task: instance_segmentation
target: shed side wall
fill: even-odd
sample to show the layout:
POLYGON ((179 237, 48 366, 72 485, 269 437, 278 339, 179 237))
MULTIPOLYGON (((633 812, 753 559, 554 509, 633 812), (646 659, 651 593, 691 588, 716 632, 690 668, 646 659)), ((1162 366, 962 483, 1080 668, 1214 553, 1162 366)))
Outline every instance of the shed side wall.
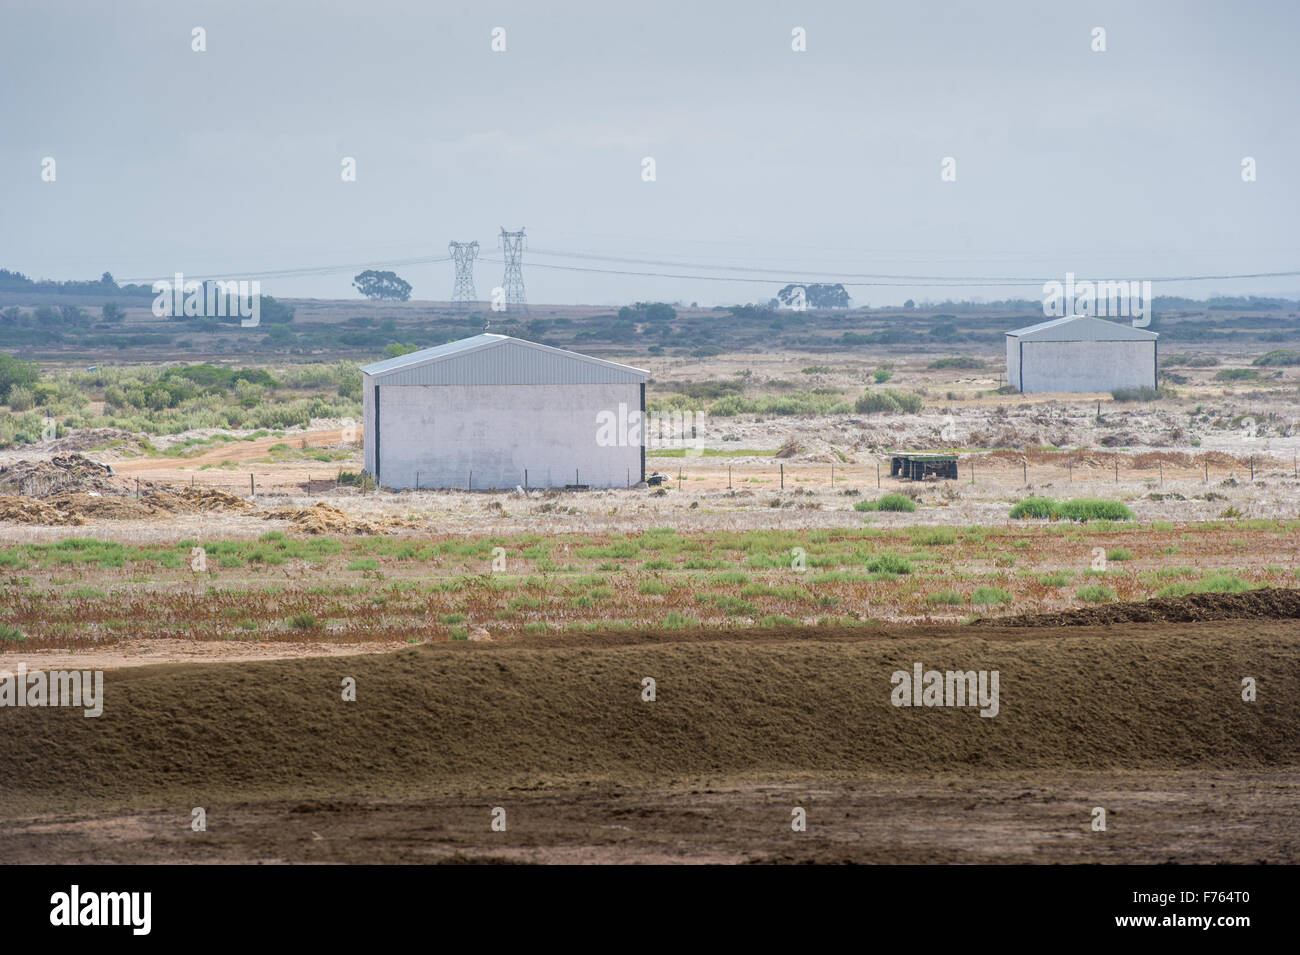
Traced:
POLYGON ((1102 342, 1098 341, 1071 342, 1023 341, 1022 346, 1023 363, 1020 371, 1022 392, 1108 392, 1118 388, 1155 387, 1155 341, 1102 342))
POLYGON ((521 385, 382 385, 382 485, 395 488, 414 487, 418 470, 420 487, 468 488, 512 488, 523 483, 526 468, 530 488, 579 483, 596 487, 623 487, 640 479, 642 467, 641 448, 634 422, 641 405, 640 382, 617 384, 521 385), (627 428, 615 428, 613 446, 598 445, 598 414, 610 411, 616 421, 628 421, 627 428))

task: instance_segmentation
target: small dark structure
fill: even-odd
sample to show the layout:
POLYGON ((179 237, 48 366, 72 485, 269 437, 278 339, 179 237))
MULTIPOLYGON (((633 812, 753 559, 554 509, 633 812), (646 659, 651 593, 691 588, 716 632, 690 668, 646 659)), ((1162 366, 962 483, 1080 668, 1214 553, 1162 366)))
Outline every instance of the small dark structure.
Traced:
POLYGON ((957 454, 902 453, 893 456, 891 462, 891 477, 914 480, 923 480, 930 478, 954 480, 958 479, 957 454))

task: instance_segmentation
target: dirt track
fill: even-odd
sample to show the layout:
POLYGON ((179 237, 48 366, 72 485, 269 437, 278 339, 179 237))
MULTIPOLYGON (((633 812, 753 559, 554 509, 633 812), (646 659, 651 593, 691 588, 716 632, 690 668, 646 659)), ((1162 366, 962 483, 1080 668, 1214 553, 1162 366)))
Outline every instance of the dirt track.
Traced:
POLYGON ((527 861, 1257 861, 1300 862, 1300 840, 1292 823, 1300 802, 1300 640, 1293 621, 1263 620, 1026 631, 916 628, 818 639, 794 631, 766 640, 593 639, 585 646, 439 644, 359 657, 140 667, 106 674, 104 715, 94 720, 68 709, 0 709, 0 792, 4 792, 0 861, 430 861, 480 856, 527 861), (890 673, 916 662, 928 668, 1000 671, 1000 711, 991 719, 970 708, 892 706, 890 673), (793 805, 809 809, 810 830, 798 841, 788 825, 793 805), (1100 804, 1112 814, 1107 834, 1089 831, 1090 810, 1100 804), (189 832, 190 810, 199 805, 210 814, 207 833, 189 832), (508 809, 507 833, 488 829, 493 806, 508 809), (340 680, 357 679, 357 702, 340 701, 340 680), (1241 701, 1244 676, 1258 680, 1259 700, 1241 701), (644 676, 657 679, 657 700, 641 700, 644 676))

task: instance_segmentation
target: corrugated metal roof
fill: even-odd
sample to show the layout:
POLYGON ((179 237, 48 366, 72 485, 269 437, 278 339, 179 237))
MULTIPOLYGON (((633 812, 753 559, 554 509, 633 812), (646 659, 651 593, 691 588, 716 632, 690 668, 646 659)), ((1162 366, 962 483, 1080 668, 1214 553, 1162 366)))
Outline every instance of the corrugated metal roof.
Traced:
POLYGON ((1144 329, 1091 316, 1068 316, 1007 332, 1006 336, 1027 340, 1050 341, 1145 341, 1158 339, 1158 334, 1144 329))
POLYGON ((507 336, 486 333, 367 365, 360 370, 367 376, 381 379, 384 385, 574 384, 640 383, 650 376, 645 370, 507 336))

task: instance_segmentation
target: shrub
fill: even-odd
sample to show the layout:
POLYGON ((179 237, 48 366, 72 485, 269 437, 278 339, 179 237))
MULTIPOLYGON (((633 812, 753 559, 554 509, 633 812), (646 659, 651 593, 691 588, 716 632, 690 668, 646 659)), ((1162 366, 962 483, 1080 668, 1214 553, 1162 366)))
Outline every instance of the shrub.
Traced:
POLYGON ((289 619, 290 625, 296 629, 313 629, 318 626, 318 622, 316 618, 313 614, 304 612, 296 614, 289 619))
POLYGON ((1300 351, 1288 349, 1275 349, 1253 360, 1252 364, 1256 366, 1268 367, 1300 365, 1300 351))
POLYGON ((936 360, 928 364, 928 368, 936 370, 941 369, 984 369, 985 363, 980 359, 968 356, 954 356, 936 360))
POLYGON ((1208 356, 1193 356, 1185 354, 1174 354, 1160 360, 1160 366, 1165 367, 1212 367, 1219 365, 1219 359, 1208 356))
POLYGON ((855 402, 854 411, 861 414, 882 413, 920 413, 922 406, 922 399, 918 394, 902 392, 895 389, 882 389, 867 392, 855 402))
POLYGON ((888 381, 893 377, 891 372, 885 369, 876 369, 873 374, 873 378, 877 384, 882 384, 888 381))
POLYGON ((885 552, 874 557, 867 561, 866 567, 869 572, 874 573, 899 575, 911 573, 912 567, 911 562, 904 558, 889 552, 885 552))
POLYGON ((21 642, 26 640, 26 637, 19 628, 5 624, 0 624, 0 642, 21 642))
POLYGON ((983 586, 976 589, 971 596, 972 604, 993 605, 1011 602, 1012 597, 1008 592, 1000 588, 989 586, 983 586))
POLYGON ((1108 551, 1106 555, 1108 561, 1112 561, 1121 562, 1131 560, 1133 556, 1129 550, 1122 548, 1115 548, 1108 551))
POLYGON ((874 501, 859 501, 854 503, 854 509, 861 512, 873 511, 915 512, 916 504, 909 498, 904 495, 896 493, 889 493, 874 501))
POLYGON ((1177 583, 1162 589, 1154 595, 1158 598, 1177 597, 1192 593, 1237 593, 1255 589, 1252 585, 1231 574, 1217 573, 1206 576, 1194 584, 1177 583))
POLYGON ((1116 599, 1116 594, 1111 588, 1100 585, 1091 585, 1079 589, 1076 593, 1076 597, 1083 601, 1093 603, 1098 603, 1111 601, 1116 599))
POLYGON ((1083 522, 1090 520, 1133 520, 1135 515, 1127 506, 1119 502, 1096 499, 1074 499, 1058 503, 1055 516, 1066 519, 1083 522))
POLYGON ((34 385, 40 380, 40 372, 38 364, 21 360, 5 354, 0 354, 0 401, 7 401, 11 389, 15 386, 24 386, 29 387, 34 385))
POLYGON ((952 528, 946 527, 919 529, 913 533, 913 541, 918 544, 928 546, 938 546, 954 544, 956 540, 956 533, 952 528))
POLYGON ((1026 518, 1047 519, 1052 516, 1055 505, 1053 500, 1043 497, 1031 497, 1021 501, 1012 508, 1009 516, 1013 519, 1022 519, 1026 518))
POLYGON ((965 603, 965 598, 959 593, 949 590, 943 590, 929 595, 926 600, 927 603, 933 605, 959 605, 965 603))
POLYGON ((1259 380, 1261 376, 1259 372, 1253 369, 1239 368, 1241 369, 1224 369, 1218 372, 1214 376, 1214 380, 1219 381, 1250 381, 1259 380))
POLYGON ((1035 518, 1064 519, 1083 522, 1090 520, 1133 520, 1134 514, 1128 507, 1120 502, 1092 499, 1075 499, 1059 502, 1043 497, 1026 498, 1012 507, 1009 516, 1014 519, 1035 518))

